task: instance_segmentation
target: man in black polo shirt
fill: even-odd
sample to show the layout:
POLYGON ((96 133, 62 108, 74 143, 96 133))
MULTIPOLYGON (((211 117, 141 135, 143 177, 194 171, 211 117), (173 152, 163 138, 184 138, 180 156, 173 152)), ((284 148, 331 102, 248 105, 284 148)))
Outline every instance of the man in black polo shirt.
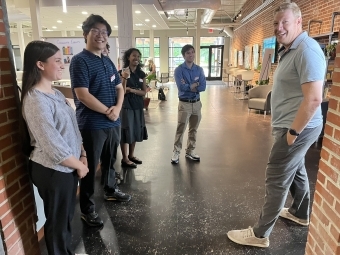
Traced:
POLYGON ((200 157, 195 152, 197 131, 201 118, 201 112, 202 104, 200 100, 200 93, 206 90, 206 79, 202 68, 194 63, 195 55, 195 48, 191 45, 184 45, 181 52, 185 62, 176 68, 174 74, 175 79, 178 90, 179 103, 178 108, 178 123, 176 131, 173 153, 171 160, 171 163, 175 164, 179 163, 179 157, 182 146, 183 135, 186 129, 188 122, 189 124, 188 141, 186 151, 186 157, 192 160, 200 161, 200 157))
POLYGON ((81 180, 80 185, 80 199, 81 217, 89 226, 102 226, 103 222, 95 211, 95 204, 93 199, 95 182, 95 173, 101 155, 102 174, 104 175, 104 199, 108 201, 130 201, 131 196, 120 191, 116 184, 114 164, 116 159, 117 150, 120 140, 120 121, 119 116, 124 96, 123 88, 117 71, 114 65, 110 59, 102 55, 102 50, 106 47, 107 39, 112 30, 109 24, 100 15, 90 15, 84 22, 82 27, 86 45, 86 49, 72 58, 70 69, 71 83, 75 101, 78 125, 82 135, 85 152, 88 162, 89 172, 86 177, 81 180))

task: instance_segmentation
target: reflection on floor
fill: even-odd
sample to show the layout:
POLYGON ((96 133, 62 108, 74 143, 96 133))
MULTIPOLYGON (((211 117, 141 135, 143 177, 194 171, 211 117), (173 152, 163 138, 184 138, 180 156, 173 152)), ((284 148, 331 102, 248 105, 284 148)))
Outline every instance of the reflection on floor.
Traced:
MULTIPOLYGON (((130 203, 103 202, 103 190, 99 187, 100 177, 98 175, 96 195, 97 210, 105 223, 104 229, 87 228, 80 220, 79 204, 77 205, 73 225, 73 244, 77 253, 85 253, 93 255, 120 254, 124 255, 145 254, 186 254, 190 255, 211 254, 240 254, 303 255, 306 241, 308 228, 279 219, 270 238, 270 247, 266 249, 240 246, 229 241, 226 234, 228 230, 252 226, 259 216, 264 196, 264 178, 265 168, 272 141, 270 133, 270 115, 264 119, 263 115, 252 111, 248 117, 247 102, 234 99, 230 89, 223 86, 208 86, 206 92, 201 94, 203 119, 199 128, 196 152, 202 157, 200 163, 190 161, 184 157, 183 151, 178 165, 171 165, 170 160, 177 118, 177 87, 171 86, 166 101, 162 102, 159 107, 145 112, 149 136, 149 140, 137 144, 136 155, 143 160, 143 164, 132 170, 121 169, 119 157, 115 168, 123 173, 125 179, 120 186, 123 191, 130 193, 133 197, 130 203)), ((312 191, 314 192, 320 149, 314 146, 309 150, 306 161, 312 191)), ((187 139, 185 135, 184 145, 187 139)))

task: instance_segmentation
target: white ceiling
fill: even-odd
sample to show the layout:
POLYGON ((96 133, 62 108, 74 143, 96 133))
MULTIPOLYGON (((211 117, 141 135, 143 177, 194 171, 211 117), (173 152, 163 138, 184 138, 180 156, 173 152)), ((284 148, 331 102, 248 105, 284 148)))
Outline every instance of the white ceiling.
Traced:
MULTIPOLYGON (((67 13, 63 13, 60 0, 60 6, 55 6, 58 0, 54 0, 52 6, 46 6, 49 0, 43 0, 45 6, 40 8, 40 19, 43 30, 66 31, 81 31, 81 24, 89 14, 98 14, 104 17, 111 26, 113 30, 117 30, 117 12, 116 5, 108 5, 107 2, 111 3, 115 1, 111 1, 101 0, 97 2, 105 4, 103 5, 94 5, 80 6, 68 6, 67 13), (82 14, 85 10, 88 14, 82 14), (57 23, 58 19, 63 23, 57 23)), ((167 19, 160 4, 166 1, 150 0, 133 0, 132 10, 133 12, 133 30, 147 30, 152 29, 157 30, 185 28, 196 28, 196 8, 200 7, 200 1, 208 1, 206 0, 197 0, 193 1, 192 8, 187 9, 188 13, 187 16, 180 12, 175 10, 169 19, 167 19), (135 2, 145 2, 142 4, 135 4, 135 2), (135 13, 135 11, 140 11, 140 14, 135 13), (143 4, 147 2, 152 4, 143 4), (147 18, 151 21, 146 21, 147 18), (152 25, 157 26, 152 28, 152 25)), ((216 24, 220 23, 224 25, 229 24, 230 28, 236 25, 231 21, 242 7, 246 0, 221 0, 221 6, 216 12, 210 23, 216 24)), ((26 0, 25 4, 20 4, 18 0, 6 0, 9 19, 13 32, 17 22, 23 22, 26 31, 31 30, 30 11, 26 0)), ((87 1, 82 0, 82 4, 87 1)))

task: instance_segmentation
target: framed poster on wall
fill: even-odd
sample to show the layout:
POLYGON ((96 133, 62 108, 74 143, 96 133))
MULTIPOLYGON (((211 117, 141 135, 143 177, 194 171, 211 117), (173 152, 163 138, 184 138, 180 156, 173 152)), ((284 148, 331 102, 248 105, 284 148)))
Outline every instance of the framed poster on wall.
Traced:
POLYGON ((233 67, 237 67, 238 65, 237 59, 238 61, 237 49, 233 49, 233 67))
MULTIPOLYGON (((85 38, 79 37, 70 37, 72 38, 64 37, 59 38, 55 37, 57 38, 45 38, 45 41, 55 44, 61 51, 62 55, 62 60, 65 66, 65 69, 63 73, 63 79, 70 79, 69 72, 69 66, 73 56, 81 52, 86 46, 84 39, 85 38)), ((107 40, 110 46, 110 51, 109 56, 112 61, 115 65, 118 70, 117 55, 117 51, 114 49, 117 49, 117 40, 119 40, 115 37, 112 37, 107 40)))
POLYGON ((259 63, 259 46, 258 44, 254 44, 253 47, 253 68, 255 71, 258 67, 259 63))
POLYGON ((243 51, 238 51, 238 65, 243 66, 243 51))
POLYGON ((244 64, 244 68, 246 69, 250 69, 251 67, 251 62, 252 46, 250 45, 246 45, 248 46, 245 46, 244 64))

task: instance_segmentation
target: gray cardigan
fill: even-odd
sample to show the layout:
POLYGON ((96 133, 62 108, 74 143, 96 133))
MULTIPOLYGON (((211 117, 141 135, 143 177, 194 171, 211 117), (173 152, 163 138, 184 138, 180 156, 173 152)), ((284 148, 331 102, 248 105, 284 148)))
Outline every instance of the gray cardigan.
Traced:
POLYGON ((56 95, 44 93, 36 89, 32 89, 26 95, 23 102, 23 116, 26 121, 31 141, 31 144, 34 148, 30 156, 31 160, 44 166, 61 172, 69 173, 75 170, 64 166, 63 167, 60 163, 71 156, 80 157, 82 140, 77 123, 74 110, 71 107, 64 96, 60 91, 54 89, 56 95))

